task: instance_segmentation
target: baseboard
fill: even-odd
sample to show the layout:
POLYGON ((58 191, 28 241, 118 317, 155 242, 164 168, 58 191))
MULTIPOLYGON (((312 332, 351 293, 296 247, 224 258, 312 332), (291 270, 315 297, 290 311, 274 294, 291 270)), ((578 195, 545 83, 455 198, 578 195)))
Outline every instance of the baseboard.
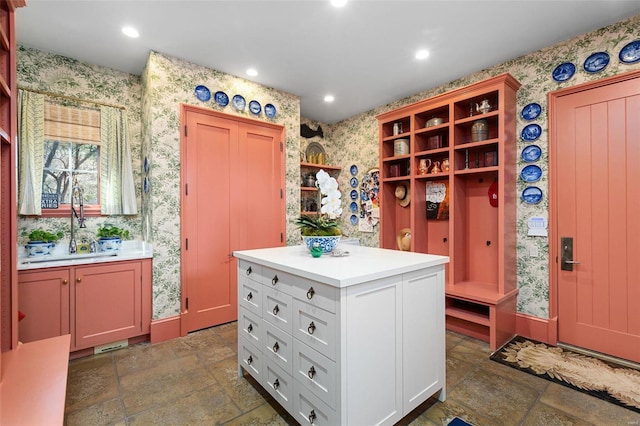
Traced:
POLYGON ((151 327, 151 331, 150 340, 152 344, 154 344, 173 339, 181 336, 181 316, 175 316, 157 320, 152 320, 150 327, 151 327))
POLYGON ((520 313, 516 313, 516 334, 531 339, 553 345, 556 345, 557 341, 557 318, 549 319, 542 318, 520 313))

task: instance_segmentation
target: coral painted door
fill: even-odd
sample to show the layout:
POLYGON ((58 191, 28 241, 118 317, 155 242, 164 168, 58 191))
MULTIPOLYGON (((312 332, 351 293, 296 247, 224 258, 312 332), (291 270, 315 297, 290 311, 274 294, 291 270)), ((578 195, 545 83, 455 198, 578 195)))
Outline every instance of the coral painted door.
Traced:
POLYGON ((272 124, 256 122, 192 107, 184 106, 183 119, 187 129, 182 146, 183 169, 182 220, 183 309, 187 332, 237 320, 236 260, 231 253, 236 250, 270 247, 283 245, 285 224, 284 179, 284 154, 282 148, 283 128, 272 124))
POLYGON ((609 79, 590 84, 583 89, 558 92, 550 96, 552 145, 550 150, 554 195, 552 200, 556 205, 557 243, 558 341, 633 361, 640 362, 640 112, 640 72, 632 77, 609 79), (561 238, 572 238, 572 253, 565 252, 571 248, 568 239, 561 245, 561 238), (566 260, 580 263, 562 263, 563 249, 566 260))

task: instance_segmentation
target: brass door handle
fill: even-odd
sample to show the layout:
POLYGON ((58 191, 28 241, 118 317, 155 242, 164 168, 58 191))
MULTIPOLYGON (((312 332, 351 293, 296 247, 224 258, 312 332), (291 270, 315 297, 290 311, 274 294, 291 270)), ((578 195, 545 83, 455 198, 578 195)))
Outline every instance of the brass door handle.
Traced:
POLYGON ((63 279, 62 282, 63 285, 67 285, 68 283, 68 279, 63 279))
POLYGON ((79 283, 83 280, 82 279, 81 277, 77 277, 76 280, 77 283, 79 283))

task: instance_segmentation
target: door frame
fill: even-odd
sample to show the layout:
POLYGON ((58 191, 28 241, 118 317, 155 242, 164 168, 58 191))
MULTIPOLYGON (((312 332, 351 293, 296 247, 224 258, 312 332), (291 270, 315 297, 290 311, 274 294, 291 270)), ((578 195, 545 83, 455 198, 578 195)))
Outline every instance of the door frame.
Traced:
POLYGON ((559 235, 557 227, 557 188, 556 171, 558 167, 556 149, 559 142, 556 137, 557 123, 555 118, 556 110, 556 102, 559 98, 577 93, 634 79, 640 78, 640 70, 636 70, 562 89, 548 93, 548 129, 549 199, 549 206, 548 210, 549 218, 549 310, 548 332, 549 344, 558 344, 558 314, 559 310, 558 289, 558 276, 560 268, 557 259, 559 255, 559 235))
MULTIPOLYGON (((185 193, 186 171, 184 166, 186 163, 186 150, 187 138, 185 134, 185 128, 187 123, 186 118, 188 112, 210 115, 211 116, 243 123, 276 129, 281 132, 282 148, 282 158, 284 171, 281 178, 281 186, 283 189, 283 195, 282 199, 284 214, 282 221, 282 230, 286 242, 286 198, 284 194, 286 182, 286 157, 284 149, 285 133, 285 127, 281 124, 262 121, 248 118, 238 115, 223 113, 207 108, 184 103, 180 103, 180 125, 179 129, 180 141, 180 206, 184 205, 185 201, 185 193)), ((180 311, 179 315, 180 321, 180 336, 186 336, 189 332, 189 310, 187 307, 188 283, 186 277, 186 272, 184 267, 185 245, 186 236, 183 225, 185 221, 184 209, 180 208, 180 215, 180 311)))

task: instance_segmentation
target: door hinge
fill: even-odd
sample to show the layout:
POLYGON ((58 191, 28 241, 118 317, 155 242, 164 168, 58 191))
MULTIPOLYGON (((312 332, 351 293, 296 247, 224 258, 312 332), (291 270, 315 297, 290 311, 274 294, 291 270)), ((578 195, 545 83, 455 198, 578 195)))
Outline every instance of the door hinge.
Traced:
POLYGON ((188 250, 188 238, 186 238, 185 241, 185 250, 188 250))
POLYGON ((283 190, 281 187, 280 192, 280 197, 282 200, 283 196, 283 190))
POLYGON ((188 195, 188 183, 185 183, 185 195, 188 195))
POLYGON ((187 310, 189 309, 189 299, 188 296, 185 300, 186 311, 187 310))
POLYGON ((280 141, 280 152, 283 152, 283 146, 284 146, 282 141, 281 143, 280 141))
POLYGON ((280 236, 281 238, 281 242, 285 241, 284 240, 283 234, 282 232, 280 236))
POLYGON ((186 124, 184 127, 184 134, 186 138, 188 135, 187 126, 186 124))

